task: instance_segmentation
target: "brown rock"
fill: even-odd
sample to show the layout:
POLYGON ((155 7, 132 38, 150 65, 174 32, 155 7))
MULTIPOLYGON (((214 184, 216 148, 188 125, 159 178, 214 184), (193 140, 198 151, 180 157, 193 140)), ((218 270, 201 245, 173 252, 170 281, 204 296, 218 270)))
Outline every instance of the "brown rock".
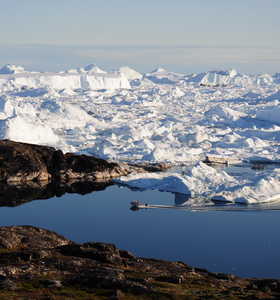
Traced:
POLYGON ((162 260, 141 258, 135 256, 110 244, 92 242, 81 244, 75 243, 51 231, 30 226, 13 226, 9 227, 0 227, 0 281, 0 299, 44 299, 45 295, 49 295, 49 299, 56 299, 59 293, 62 297, 58 299, 115 299, 226 299, 230 297, 234 299, 280 299, 280 280, 274 279, 247 279, 223 274, 211 273, 204 269, 192 268, 181 262, 170 262, 162 260), (7 297, 9 291, 13 291, 12 298, 7 297))
POLYGON ((44 146, 32 145, 23 143, 19 143, 7 140, 2 140, 0 143, 0 181, 5 181, 9 183, 18 182, 22 182, 34 180, 49 180, 51 176, 48 170, 48 165, 50 164, 53 154, 56 150, 53 148, 44 146))
POLYGON ((32 181, 49 181, 54 180, 63 182, 75 179, 81 179, 91 181, 102 180, 106 180, 125 175, 127 175, 132 172, 137 172, 160 171, 167 168, 167 164, 153 164, 137 165, 121 163, 108 162, 105 160, 91 156, 83 155, 78 155, 71 153, 63 154, 61 151, 51 147, 24 143, 7 140, 0 140, 0 182, 12 184, 21 184, 32 181))
POLYGON ((9 249, 19 249, 17 248, 24 249, 22 248, 29 249, 37 249, 52 248, 60 246, 67 245, 72 243, 71 241, 61 236, 54 232, 47 230, 31 226, 10 226, 8 227, 0 227, 0 248, 9 249))

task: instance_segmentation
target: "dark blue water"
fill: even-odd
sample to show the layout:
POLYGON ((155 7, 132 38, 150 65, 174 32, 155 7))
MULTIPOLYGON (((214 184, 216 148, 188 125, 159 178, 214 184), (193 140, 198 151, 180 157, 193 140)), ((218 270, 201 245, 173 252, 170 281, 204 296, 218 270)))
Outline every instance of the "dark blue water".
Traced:
POLYGON ((280 221, 280 211, 214 211, 196 212, 180 210, 158 209, 151 209, 135 211, 130 211, 130 202, 136 199, 144 202, 166 204, 174 204, 174 194, 153 191, 141 192, 112 186, 103 191, 96 192, 82 196, 77 194, 67 194, 59 198, 33 201, 17 207, 10 208, 0 207, 0 226, 17 225, 33 225, 53 230, 77 242, 92 241, 100 241, 113 243, 120 247, 131 251, 137 255, 142 256, 184 261, 190 265, 209 269, 211 271, 235 273, 240 276, 261 277, 275 277, 280 278, 280 239, 279 235, 280 221))

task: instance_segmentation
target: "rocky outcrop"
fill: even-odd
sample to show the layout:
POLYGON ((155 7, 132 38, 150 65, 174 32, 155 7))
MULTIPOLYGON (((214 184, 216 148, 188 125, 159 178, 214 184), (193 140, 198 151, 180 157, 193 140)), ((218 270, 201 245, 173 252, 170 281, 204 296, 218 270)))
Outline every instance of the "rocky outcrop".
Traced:
POLYGON ((0 249, 42 249, 49 248, 47 249, 55 248, 59 246, 67 245, 72 243, 71 241, 61 236, 54 232, 43 229, 30 226, 12 226, 10 227, 0 227, 0 249))
POLYGON ((206 270, 191 267, 181 262, 171 262, 153 259, 140 258, 127 251, 119 249, 112 244, 92 242, 81 244, 75 243, 51 231, 29 226, 14 226, 10 227, 0 227, 0 299, 135 299, 280 299, 280 280, 270 279, 246 279, 223 273, 211 273, 206 270))
POLYGON ((13 182, 20 182, 36 180, 48 180, 52 177, 49 171, 53 163, 53 157, 57 151, 54 148, 42 146, 25 144, 26 143, 19 143, 7 140, 2 140, 0 143, 0 180, 8 183, 13 182))
POLYGON ((11 184, 16 183, 23 183, 31 181, 49 181, 56 180, 64 182, 73 179, 81 179, 90 181, 101 180, 106 180, 128 174, 132 172, 158 171, 164 169, 170 166, 164 164, 152 165, 134 165, 122 163, 109 162, 105 160, 91 156, 83 155, 78 155, 71 153, 64 154, 60 151, 52 147, 23 143, 3 139, 0 143, 0 181, 11 184))

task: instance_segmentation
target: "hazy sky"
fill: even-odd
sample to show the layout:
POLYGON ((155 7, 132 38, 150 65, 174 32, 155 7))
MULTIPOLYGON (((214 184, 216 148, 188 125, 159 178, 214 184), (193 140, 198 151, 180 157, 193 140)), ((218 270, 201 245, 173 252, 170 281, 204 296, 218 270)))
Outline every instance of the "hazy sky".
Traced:
POLYGON ((244 72, 273 72, 280 71, 280 0, 143 0, 139 1, 127 0, 47 0, 1 0, 0 19, 0 64, 11 63, 21 64, 31 69, 57 70, 63 68, 74 67, 93 62, 106 68, 115 68, 121 65, 129 65, 141 71, 147 71, 160 65, 173 70, 188 72, 232 67, 244 72))

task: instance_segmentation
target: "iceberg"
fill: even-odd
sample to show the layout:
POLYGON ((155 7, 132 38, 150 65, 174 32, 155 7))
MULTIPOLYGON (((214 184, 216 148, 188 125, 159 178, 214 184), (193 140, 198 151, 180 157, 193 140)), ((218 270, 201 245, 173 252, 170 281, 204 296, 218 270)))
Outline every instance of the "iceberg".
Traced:
POLYGON ((23 67, 21 66, 19 66, 8 64, 4 66, 0 69, 0 74, 13 74, 24 73, 25 71, 23 67))
POLYGON ((79 89, 100 90, 104 89, 108 90, 123 89, 129 89, 130 85, 128 80, 122 73, 116 72, 105 72, 95 66, 87 66, 84 72, 43 73, 39 73, 25 72, 18 67, 9 67, 8 71, 6 72, 7 67, 5 65, 0 71, 2 70, 0 77, 0 90, 8 86, 10 90, 15 89, 27 89, 46 88, 59 90, 66 89, 74 90, 79 89))
POLYGON ((225 71, 213 71, 206 73, 203 77, 200 82, 200 85, 207 86, 225 86, 231 83, 233 80, 238 74, 236 70, 232 69, 233 70, 225 71))
POLYGON ((120 67, 118 71, 120 73, 124 75, 129 81, 134 80, 140 80, 144 77, 143 76, 142 74, 127 66, 123 66, 125 67, 120 67))

